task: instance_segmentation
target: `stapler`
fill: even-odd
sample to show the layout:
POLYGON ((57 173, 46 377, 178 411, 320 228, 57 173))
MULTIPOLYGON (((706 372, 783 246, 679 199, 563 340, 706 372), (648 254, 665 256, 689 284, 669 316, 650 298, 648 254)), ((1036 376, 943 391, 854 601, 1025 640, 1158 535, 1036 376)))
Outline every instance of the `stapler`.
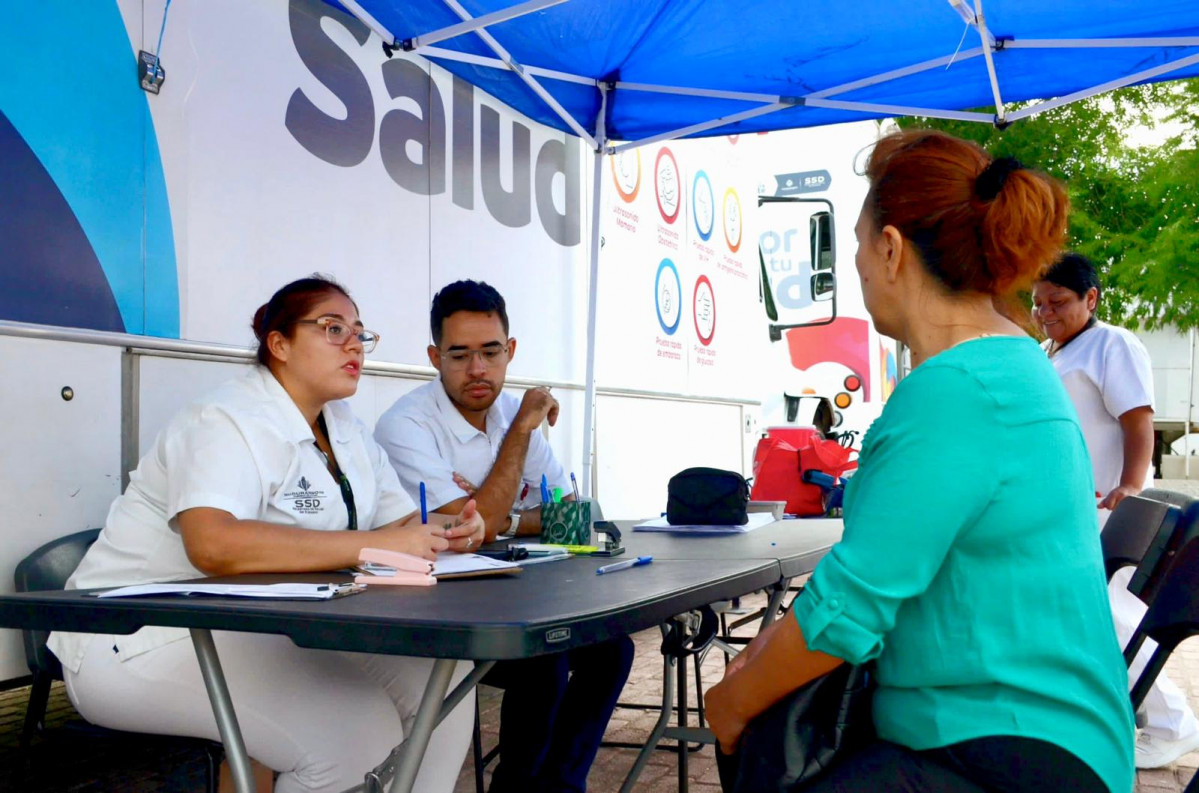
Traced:
POLYGON ((364 548, 360 551, 359 558, 361 574, 355 577, 355 583, 373 585, 428 586, 434 585, 438 582, 432 574, 434 565, 431 561, 406 553, 374 548, 364 548))
POLYGON ((594 522, 595 542, 598 550, 591 553, 592 556, 616 556, 624 553, 625 549, 621 543, 621 532, 614 522, 603 520, 594 522))

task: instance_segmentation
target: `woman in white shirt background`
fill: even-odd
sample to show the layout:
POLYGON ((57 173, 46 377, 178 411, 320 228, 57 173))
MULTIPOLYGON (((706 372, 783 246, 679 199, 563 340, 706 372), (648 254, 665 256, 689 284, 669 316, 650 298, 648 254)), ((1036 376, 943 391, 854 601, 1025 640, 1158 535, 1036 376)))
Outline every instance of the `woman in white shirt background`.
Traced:
MULTIPOLYGON (((1101 289, 1097 270, 1086 257, 1071 252, 1062 256, 1033 287, 1033 315, 1048 338, 1043 345, 1075 406, 1092 463, 1100 526, 1120 501, 1152 484, 1153 414, 1153 383, 1150 355, 1133 332, 1097 320, 1096 313, 1101 289)), ((1136 766, 1143 769, 1166 766, 1189 751, 1199 749, 1199 725, 1182 691, 1162 674, 1146 699, 1142 711, 1145 723, 1136 745, 1136 766)), ((1145 612, 1145 605, 1126 589, 1134 568, 1126 568, 1114 574, 1108 590, 1120 644, 1125 645, 1145 612)), ((1151 650, 1146 647, 1130 670, 1130 682, 1139 675, 1151 650)))
MULTIPOLYGON (((433 559, 441 550, 465 551, 481 543, 485 525, 469 501, 461 513, 424 524, 381 449, 343 400, 356 392, 365 355, 378 343, 378 335, 364 329, 356 306, 342 286, 315 275, 284 286, 256 312, 253 322, 259 364, 175 416, 131 475, 128 489, 113 503, 100 536, 66 586, 88 588, 245 573, 327 571, 354 566, 362 547, 389 548, 433 559)), ((249 754, 269 784, 266 768, 278 773, 274 788, 278 793, 340 791, 361 782, 366 772, 383 761, 411 725, 432 668, 432 659, 372 655, 298 648, 286 636, 219 632, 213 634, 249 754)), ((188 633, 181 629, 148 627, 128 636, 52 633, 49 645, 62 663, 68 696, 85 719, 109 728, 220 739, 188 633)), ((415 789, 452 791, 469 743, 474 710, 468 696, 433 733, 415 789)), ((461 664, 454 683, 469 670, 461 664)))

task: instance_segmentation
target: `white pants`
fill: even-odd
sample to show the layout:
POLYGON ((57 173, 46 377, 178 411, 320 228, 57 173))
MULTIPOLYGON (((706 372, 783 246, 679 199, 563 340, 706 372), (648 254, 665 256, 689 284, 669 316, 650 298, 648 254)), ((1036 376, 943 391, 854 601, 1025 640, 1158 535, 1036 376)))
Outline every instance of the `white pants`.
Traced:
MULTIPOLYGON (((1199 724, 1189 705, 1185 694, 1164 673, 1159 675, 1145 698, 1142 708, 1146 718, 1145 731, 1167 740, 1178 740, 1199 732, 1199 724)), ((1147 610, 1147 606, 1127 589, 1135 568, 1127 567, 1115 572, 1109 584, 1109 598, 1118 639, 1122 648, 1128 643, 1147 610)), ((1151 640, 1147 640, 1128 671, 1130 690, 1146 666, 1151 655, 1158 645, 1151 640)))
MULTIPOLYGON (((214 631, 213 636, 247 750, 251 758, 280 773, 274 790, 278 793, 337 793, 362 782, 365 773, 383 761, 411 727, 433 665, 433 659, 301 649, 284 636, 214 631)), ((85 720, 109 728, 221 740, 191 640, 178 641, 122 662, 111 649, 121 637, 98 636, 90 643, 78 673, 65 672, 68 696, 85 720)), ((434 730, 413 789, 426 793, 451 793, 472 737, 473 692, 434 730)), ((469 663, 459 663, 450 688, 470 671, 469 663)))

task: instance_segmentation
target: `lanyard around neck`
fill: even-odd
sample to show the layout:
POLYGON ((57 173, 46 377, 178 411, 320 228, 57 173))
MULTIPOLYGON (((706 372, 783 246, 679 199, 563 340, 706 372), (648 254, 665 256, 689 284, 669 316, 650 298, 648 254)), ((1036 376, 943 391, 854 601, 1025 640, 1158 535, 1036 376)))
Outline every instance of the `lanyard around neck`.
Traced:
POLYGON ((1092 314, 1083 328, 1079 330, 1076 334, 1060 344, 1052 341, 1048 353, 1049 357, 1053 357, 1061 351, 1068 344, 1096 325, 1097 321, 1096 315, 1092 314))
MULTIPOLYGON (((325 460, 332 474, 339 485, 341 493, 348 514, 348 529, 352 531, 357 530, 357 519, 355 502, 350 482, 339 466, 335 458, 324 453, 318 445, 317 450, 325 460)), ((318 424, 332 452, 331 439, 323 413, 318 418, 318 424)))

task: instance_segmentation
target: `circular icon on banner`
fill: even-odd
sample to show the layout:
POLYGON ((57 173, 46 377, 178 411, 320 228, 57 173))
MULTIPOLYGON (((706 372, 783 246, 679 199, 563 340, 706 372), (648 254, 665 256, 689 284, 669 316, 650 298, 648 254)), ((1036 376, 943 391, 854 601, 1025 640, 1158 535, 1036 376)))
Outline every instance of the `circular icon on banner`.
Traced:
POLYGON ((666 223, 671 224, 677 220, 680 203, 680 189, 677 163, 671 151, 664 146, 658 153, 655 163, 655 182, 657 202, 659 210, 666 223))
POLYGON ((655 293, 657 317, 661 327, 666 334, 671 335, 677 331, 681 315, 681 283, 676 267, 670 259, 666 258, 661 261, 655 279, 655 293))
POLYGON ((707 276, 701 275, 696 282, 693 298, 693 305, 695 328, 700 341, 705 346, 710 345, 714 335, 716 319, 716 310, 713 289, 707 276))
POLYGON ((703 170, 697 172, 693 185, 693 215, 697 232, 704 241, 709 240, 713 231, 714 219, 714 197, 712 188, 709 178, 703 170))
POLYGON ((730 251, 737 252, 740 246, 742 238, 742 224, 741 207, 738 195, 733 188, 728 188, 724 194, 723 203, 723 223, 725 239, 730 251))
POLYGON ((640 150, 632 149, 610 157, 613 180, 618 193, 624 202, 631 203, 636 197, 639 191, 641 176, 640 150))

